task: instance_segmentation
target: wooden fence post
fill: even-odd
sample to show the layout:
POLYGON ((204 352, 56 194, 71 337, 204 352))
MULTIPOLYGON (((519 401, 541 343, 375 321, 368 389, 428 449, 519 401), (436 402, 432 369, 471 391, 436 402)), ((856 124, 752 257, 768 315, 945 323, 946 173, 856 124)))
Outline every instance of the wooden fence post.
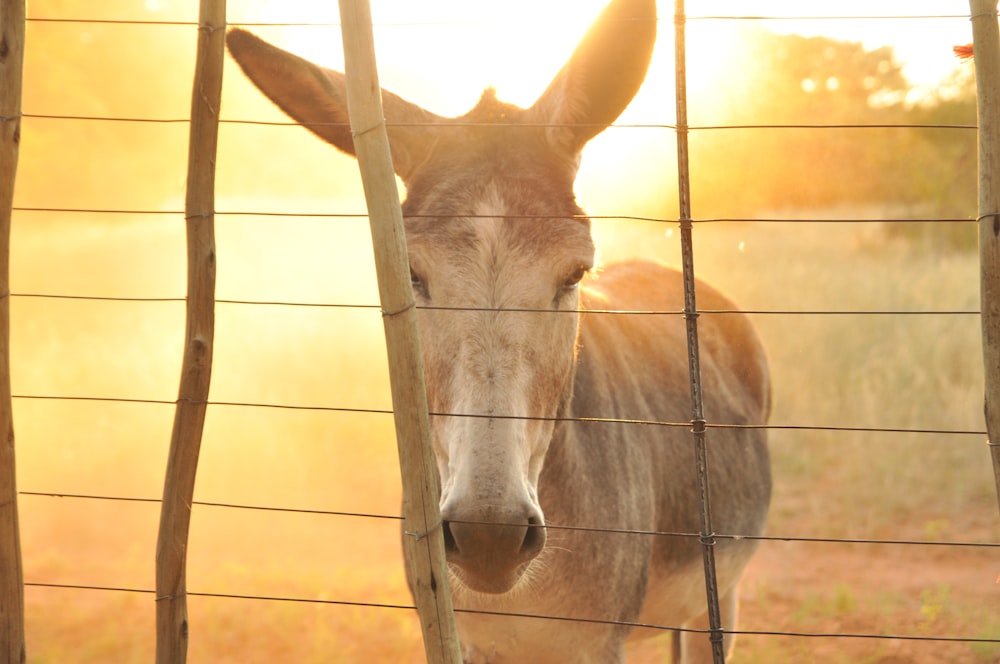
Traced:
POLYGON ((25 0, 0 0, 0 664, 23 664, 26 660, 23 578, 18 515, 11 390, 9 333, 10 313, 9 265, 11 220, 20 135, 22 78, 25 26, 25 0))
POLYGON ((1000 506, 1000 31, 997 27, 997 0, 970 0, 976 66, 979 138, 979 230, 981 273, 981 309, 985 388, 985 411, 987 430, 997 490, 998 506, 1000 506))
POLYGON ((420 618, 428 664, 460 664, 461 659, 452 610, 438 500, 440 495, 431 446, 422 361, 401 210, 385 126, 376 66, 369 3, 365 0, 340 0, 349 112, 353 139, 367 200, 387 345, 392 396, 403 485, 404 551, 417 610, 420 618))
POLYGON ((156 586, 157 664, 183 664, 186 660, 188 640, 188 621, 186 599, 186 558, 193 492, 210 384, 214 331, 215 280, 216 260, 214 234, 214 198, 215 166, 222 81, 226 16, 226 0, 200 0, 197 55, 192 96, 185 215, 187 235, 187 320, 183 362, 164 487, 156 555, 156 586))

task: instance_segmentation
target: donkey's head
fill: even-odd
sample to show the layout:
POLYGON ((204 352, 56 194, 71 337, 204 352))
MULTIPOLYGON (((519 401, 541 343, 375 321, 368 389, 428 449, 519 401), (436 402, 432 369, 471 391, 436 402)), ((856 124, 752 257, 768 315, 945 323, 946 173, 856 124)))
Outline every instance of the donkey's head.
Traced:
MULTIPOLYGON (((536 488, 557 418, 571 398, 578 322, 579 282, 593 266, 594 250, 588 222, 575 202, 573 184, 582 147, 620 115, 643 81, 656 37, 655 0, 614 0, 591 28, 570 59, 535 104, 526 110, 500 102, 489 89, 471 112, 461 118, 443 118, 383 90, 382 94, 395 169, 408 190, 403 210, 414 291, 417 298, 430 410, 437 414, 432 421, 435 452, 442 485, 441 503, 449 563, 459 581, 474 591, 497 593, 510 590, 544 546, 546 531, 536 488)), ((344 152, 353 154, 343 75, 312 64, 272 46, 241 30, 230 31, 228 48, 250 79, 289 115, 344 152)))

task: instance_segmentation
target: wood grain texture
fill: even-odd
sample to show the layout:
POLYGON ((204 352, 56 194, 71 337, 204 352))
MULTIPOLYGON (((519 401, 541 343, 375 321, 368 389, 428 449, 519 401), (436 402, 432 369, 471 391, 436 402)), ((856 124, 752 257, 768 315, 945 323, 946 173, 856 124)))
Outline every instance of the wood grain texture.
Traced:
POLYGON ((369 212, 389 362, 391 388, 403 487, 404 548, 409 577, 421 623, 427 660, 431 664, 459 664, 461 660, 452 610, 438 500, 440 492, 432 453, 423 368, 402 216, 385 125, 375 59, 368 0, 340 0, 350 121, 369 212))
POLYGON ((189 632, 186 598, 186 566, 191 507, 210 384, 213 352, 216 260, 214 233, 214 183, 224 52, 226 0, 201 0, 196 65, 192 95, 185 217, 187 236, 187 298, 186 331, 182 369, 165 480, 156 557, 156 588, 157 664, 183 664, 186 660, 189 632))
POLYGON ((10 283, 9 276, 11 219, 20 137, 22 77, 25 29, 25 6, 23 0, 0 0, 0 664, 23 664, 26 660, 23 579, 18 513, 14 436, 11 395, 10 356, 10 283))
POLYGON ((985 414, 999 507, 1000 503, 1000 33, 998 29, 996 0, 970 0, 978 93, 979 157, 979 230, 981 273, 981 307, 985 389, 985 414))

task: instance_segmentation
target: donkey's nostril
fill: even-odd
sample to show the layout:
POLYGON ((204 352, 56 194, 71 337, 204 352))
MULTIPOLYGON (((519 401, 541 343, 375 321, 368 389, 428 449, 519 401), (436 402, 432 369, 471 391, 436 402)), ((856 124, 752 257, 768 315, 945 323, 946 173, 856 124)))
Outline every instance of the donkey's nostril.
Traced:
POLYGON ((546 539, 544 523, 540 517, 531 516, 521 525, 514 523, 498 523, 468 520, 442 520, 442 529, 445 551, 448 559, 454 562, 463 562, 480 557, 505 558, 512 562, 523 562, 537 556, 544 546, 546 539))
POLYGON ((538 517, 533 516, 528 519, 528 526, 520 550, 520 555, 527 560, 538 555, 545 543, 545 533, 544 526, 538 517))
POLYGON ((444 544, 446 555, 453 555, 458 553, 458 547, 451 529, 451 525, 449 521, 443 519, 442 524, 444 544))
POLYGON ((466 514, 458 515, 453 511, 442 510, 446 517, 442 521, 442 532, 447 560, 464 584, 477 591, 491 593, 502 593, 512 588, 526 568, 526 564, 538 555, 545 546, 545 526, 539 511, 517 520, 483 520, 466 514))

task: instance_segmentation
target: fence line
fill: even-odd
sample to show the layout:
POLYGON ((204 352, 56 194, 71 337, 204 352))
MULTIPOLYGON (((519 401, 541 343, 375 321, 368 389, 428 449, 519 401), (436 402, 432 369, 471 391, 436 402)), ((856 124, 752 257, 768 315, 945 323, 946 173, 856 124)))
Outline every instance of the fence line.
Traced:
MULTIPOLYGON (((977 129, 969 125, 729 125, 721 126, 688 127, 692 130, 774 129, 838 129, 905 128, 977 129)), ((783 635, 788 636, 899 639, 929 641, 955 641, 979 643, 1000 643, 997 639, 860 634, 745 631, 736 630, 733 634, 783 635)), ((978 311, 745 311, 750 314, 808 315, 980 315, 978 311)), ((738 16, 688 16, 687 20, 762 20, 804 19, 815 20, 924 18, 928 19, 965 18, 969 16, 826 16, 822 17, 738 16)), ((762 536, 753 539, 787 541, 999 547, 997 543, 928 542, 897 540, 864 540, 762 536)), ((985 432, 935 430, 767 425, 763 428, 784 429, 950 434, 982 436, 985 432)), ((413 606, 209 593, 187 592, 189 596, 320 603, 409 609, 413 606)), ((194 501, 195 505, 338 515, 371 518, 398 519, 394 516, 246 506, 194 501)), ((60 19, 28 18, 29 22, 97 23, 195 26, 193 22, 135 21, 92 19, 60 19)), ((391 414, 386 410, 353 409, 205 401, 205 405, 218 405, 391 414)), ((189 122, 189 119, 104 118, 24 114, 28 118, 69 120, 171 123, 189 122)), ((183 302, 185 298, 117 298, 14 293, 12 297, 28 297, 132 302, 137 301, 183 302)), ((367 308, 376 309, 379 305, 349 305, 337 304, 219 300, 220 304, 367 308)), ((175 405, 176 401, 13 395, 18 399, 86 400, 175 405)), ((975 220, 964 219, 834 220, 810 220, 825 223, 851 223, 886 222, 913 223, 937 221, 952 222, 970 222, 975 220)), ((26 586, 148 593, 152 590, 37 583, 28 582, 26 586)), ((362 217, 354 214, 334 215, 329 214, 229 212, 221 212, 215 214, 305 217, 362 217)), ((95 496, 77 496, 21 491, 19 495, 44 495, 111 500, 133 500, 141 502, 161 502, 155 499, 138 499, 95 496)), ((736 221, 783 223, 788 222, 803 223, 803 220, 781 219, 746 220, 728 219, 689 220, 693 223, 736 221)), ((647 424, 689 427, 690 423, 644 422, 600 418, 594 422, 647 424)), ((130 211, 102 210, 57 210, 13 208, 17 211, 126 213, 130 211)), ((329 27, 341 24, 239 23, 248 26, 306 26, 329 27)), ((263 122, 236 120, 221 120, 224 124, 297 125, 293 122, 263 122)), ((676 311, 646 312, 590 311, 586 313, 653 314, 682 314, 676 311)), ((644 128, 677 129, 670 125, 617 125, 618 128, 644 128)), ((435 23, 379 24, 389 26, 432 25, 462 25, 467 23, 435 23)), ((179 214, 179 212, 140 211, 135 214, 179 214)), ((703 536, 696 533, 647 533, 664 535, 703 536)), ((698 310, 699 314, 721 314, 734 312, 698 310)), ((643 219, 649 221, 678 222, 670 219, 643 219)), ((573 527, 550 525, 553 529, 573 527)), ((610 529, 604 532, 631 532, 610 529)), ((436 414, 454 416, 464 416, 460 414, 436 414)), ((718 539, 727 535, 713 534, 718 539)))
MULTIPOLYGON (((804 129, 856 130, 871 129, 920 129, 977 130, 977 125, 953 124, 900 123, 835 123, 821 124, 779 123, 769 124, 692 125, 685 128, 689 131, 739 130, 759 129, 763 130, 804 129)), ((117 116, 97 116, 42 114, 22 114, 24 118, 45 120, 169 124, 179 124, 191 122, 186 118, 148 118, 117 116)), ((256 126, 349 127, 349 123, 337 122, 311 122, 307 124, 289 120, 272 121, 237 119, 220 119, 219 124, 251 125, 256 126)), ((456 129, 483 126, 474 122, 451 122, 447 123, 427 122, 386 122, 385 127, 402 128, 417 128, 456 129)), ((497 122, 490 125, 496 127, 535 129, 563 127, 596 127, 597 125, 582 123, 526 123, 508 124, 497 122)), ((607 129, 657 129, 677 131, 678 125, 656 123, 611 123, 607 129)))
MULTIPOLYGON (((722 631, 726 634, 754 636, 781 636, 790 637, 892 640, 976 644, 998 644, 1000 639, 981 637, 963 637, 845 632, 816 632, 736 629, 722 631)), ((415 606, 409 605, 314 598, 272 596, 190 591, 188 596, 215 599, 236 599, 260 601, 297 603, 384 609, 415 610, 415 606)), ((509 612, 456 609, 454 613, 526 618, 564 622, 578 622, 678 632, 684 632, 709 635, 709 630, 626 621, 509 612)), ((55 589, 86 590, 140 594, 155 594, 154 590, 149 589, 108 586, 26 582, 26 586, 55 589)))
MULTIPOLYGON (((697 313, 707 315, 766 315, 799 316, 949 316, 980 315, 980 310, 835 310, 829 309, 815 310, 759 309, 699 309, 697 313)), ((556 312, 546 309, 469 307, 416 305, 415 309, 436 311, 510 313, 537 313, 541 314, 566 313, 599 315, 660 316, 685 314, 680 310, 567 309, 556 312)), ((186 301, 184 297, 143 297, 84 295, 70 295, 50 293, 12 293, 8 296, 13 298, 134 303, 182 303, 186 301)), ((353 304, 322 302, 300 302, 273 300, 253 300, 220 298, 216 300, 217 304, 237 305, 378 310, 383 307, 376 304, 353 304)))
MULTIPOLYGON (((966 217, 876 218, 816 218, 808 219, 785 217, 702 217, 689 220, 694 224, 733 223, 771 223, 788 224, 823 223, 842 224, 889 223, 893 224, 924 223, 978 223, 978 219, 966 217)), ((14 212, 35 213, 97 214, 122 215, 183 215, 181 210, 86 208, 58 208, 21 206, 12 208, 14 212)), ((340 213, 320 212, 217 210, 215 216, 239 216, 301 218, 367 219, 367 214, 362 212, 344 212, 340 213)), ((680 220, 676 218, 630 215, 579 215, 560 217, 533 215, 508 215, 512 219, 572 219, 642 221, 677 225, 680 220)), ((483 215, 469 214, 417 215, 407 215, 407 219, 429 218, 442 219, 462 218, 467 219, 490 218, 483 215)))
MULTIPOLYGON (((926 428, 862 427, 823 425, 740 424, 706 423, 708 429, 749 429, 872 433, 954 435, 985 436, 986 430, 933 429, 926 428)), ((593 424, 640 425, 681 428, 690 427, 692 423, 620 418, 586 417, 554 417, 548 418, 498 414, 449 413, 429 412, 431 416, 440 417, 555 422, 572 422, 593 424)), ((388 409, 339 407, 335 406, 312 406, 256 402, 245 402, 200 400, 195 403, 203 405, 362 414, 392 415, 393 411, 388 409)), ((13 399, 63 401, 87 401, 132 404, 175 405, 184 399, 175 400, 56 395, 13 395, 13 399)))
MULTIPOLYGON (((806 537, 787 535, 749 535, 725 533, 713 533, 716 539, 749 540, 765 542, 787 542, 914 546, 1000 549, 1000 542, 979 542, 944 540, 921 540, 854 538, 806 537)), ((194 500, 191 506, 212 507, 239 510, 258 511, 313 515, 403 521, 402 515, 385 514, 304 508, 280 507, 194 500)), ((545 527, 554 530, 592 532, 614 534, 702 538, 701 533, 590 527, 547 523, 545 527)), ((81 494, 22 490, 18 495, 25 496, 80 500, 91 500, 115 502, 160 503, 161 499, 153 498, 81 494)), ((482 522, 455 519, 455 523, 473 524, 482 522)), ((493 522, 498 525, 519 525, 493 522)))
MULTIPOLYGON (((762 15, 719 14, 715 15, 686 15, 687 21, 773 21, 796 20, 822 21, 861 20, 967 20, 971 17, 967 14, 876 15, 824 15, 820 16, 800 15, 762 15)), ((198 26, 197 22, 141 19, 66 18, 56 17, 27 17, 26 22, 33 23, 98 24, 191 27, 198 26)), ((526 25, 529 21, 498 17, 487 20, 422 21, 390 22, 381 21, 373 23, 373 27, 431 27, 450 26, 461 27, 465 26, 526 25)), ((271 22, 242 21, 227 23, 231 26, 248 27, 342 28, 342 22, 271 22)), ((656 22, 666 22, 674 19, 661 17, 656 22)))

